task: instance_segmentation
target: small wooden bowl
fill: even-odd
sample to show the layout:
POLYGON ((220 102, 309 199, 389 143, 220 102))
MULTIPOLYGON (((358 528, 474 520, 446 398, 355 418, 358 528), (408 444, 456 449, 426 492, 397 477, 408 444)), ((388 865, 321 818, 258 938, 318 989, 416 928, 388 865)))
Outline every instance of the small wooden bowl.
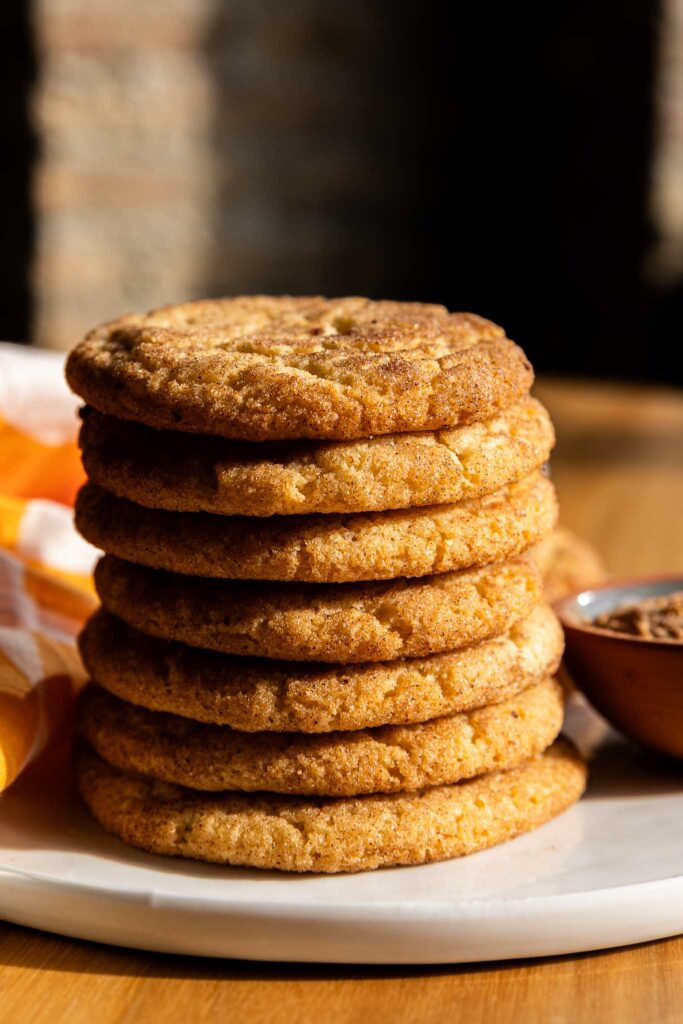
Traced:
POLYGON ((650 598, 663 596, 683 589, 683 574, 609 582, 568 596, 557 603, 555 609, 564 627, 566 639, 565 661, 573 680, 600 713, 624 734, 642 744, 665 754, 683 758, 683 642, 669 640, 652 640, 611 632, 593 627, 590 622, 603 613, 650 598))

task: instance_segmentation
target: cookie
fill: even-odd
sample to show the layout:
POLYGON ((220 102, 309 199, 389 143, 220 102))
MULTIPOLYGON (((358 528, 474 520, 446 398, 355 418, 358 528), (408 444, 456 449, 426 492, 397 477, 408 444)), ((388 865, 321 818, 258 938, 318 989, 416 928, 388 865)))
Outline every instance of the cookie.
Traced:
POLYGON ((96 683, 120 698, 146 708, 245 731, 321 733, 417 722, 498 702, 556 672, 563 651, 563 632, 555 614, 545 605, 537 605, 531 615, 500 636, 456 652, 417 659, 343 667, 233 657, 148 637, 101 609, 87 623, 78 642, 87 672, 96 683))
POLYGON ((266 520, 198 513, 179 513, 148 509, 114 496, 93 484, 85 484, 76 501, 76 526, 85 539, 106 552, 135 563, 188 575, 231 579, 339 583, 431 575, 504 560, 519 554, 552 530, 557 518, 557 504, 553 484, 539 472, 487 496, 460 504, 362 514, 272 517, 266 520))
POLYGON ((453 785, 418 792, 336 799, 290 797, 245 793, 206 794, 116 770, 87 749, 81 752, 78 763, 79 790, 93 815, 103 827, 129 844, 152 853, 228 865, 297 872, 351 872, 445 860, 483 850, 540 826, 574 804, 584 792, 587 768, 571 744, 560 738, 548 751, 509 771, 497 772, 453 785))
POLYGON ((327 585, 230 581, 194 578, 138 566, 107 555, 95 567, 95 585, 106 609, 146 634, 226 653, 290 660, 349 663, 423 656, 459 648, 499 635, 527 616, 540 599, 542 579, 533 561, 522 557, 501 564, 419 579, 327 585))
POLYGON ((599 554, 591 544, 565 528, 558 527, 550 534, 535 546, 532 553, 542 573, 546 598, 551 603, 557 601, 573 592, 602 582, 607 575, 599 554))
POLYGON ((153 429, 102 414, 87 406, 82 412, 80 443, 84 466, 89 479, 114 494, 150 508, 229 515, 263 516, 321 513, 352 513, 460 502, 488 494, 531 473, 548 459, 554 443, 553 427, 545 409, 537 400, 529 398, 489 421, 436 432, 395 434, 348 442, 290 442, 251 444, 153 429))
POLYGON ((210 725, 162 712, 153 712, 122 700, 91 684, 79 700, 78 730, 101 757, 117 767, 190 788, 209 791, 238 790, 335 797, 404 791, 452 783, 490 771, 514 767, 548 747, 561 731, 564 704, 561 687, 549 678, 498 704, 410 725, 389 725, 374 729, 318 734, 278 733, 243 733, 224 726, 210 725))
POLYGON ((251 441, 311 438, 344 440, 405 431, 436 430, 492 417, 522 399, 532 385, 533 373, 523 353, 496 325, 472 314, 450 313, 442 306, 392 302, 375 302, 362 298, 331 299, 254 296, 173 305, 142 315, 128 315, 91 331, 69 356, 66 377, 73 390, 99 411, 157 428, 211 434, 251 441))

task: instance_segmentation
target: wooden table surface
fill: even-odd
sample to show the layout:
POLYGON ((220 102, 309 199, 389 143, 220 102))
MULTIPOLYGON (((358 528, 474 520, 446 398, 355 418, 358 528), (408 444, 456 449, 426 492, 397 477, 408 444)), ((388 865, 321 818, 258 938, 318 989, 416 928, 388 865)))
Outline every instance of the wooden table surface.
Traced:
MULTIPOLYGON (((70 940, 0 923, 0 1024, 128 1024, 203 1021, 267 1022, 273 1024, 385 1021, 417 1022, 466 1021, 470 1024, 597 1022, 601 1024, 661 1024, 683 1020, 683 937, 621 950, 541 960, 478 965, 405 968, 254 964, 147 954, 70 940)), ((683 394, 663 390, 545 381, 536 390, 552 411, 560 435, 552 472, 561 498, 563 522, 599 546, 611 572, 624 574, 683 569, 683 394)))

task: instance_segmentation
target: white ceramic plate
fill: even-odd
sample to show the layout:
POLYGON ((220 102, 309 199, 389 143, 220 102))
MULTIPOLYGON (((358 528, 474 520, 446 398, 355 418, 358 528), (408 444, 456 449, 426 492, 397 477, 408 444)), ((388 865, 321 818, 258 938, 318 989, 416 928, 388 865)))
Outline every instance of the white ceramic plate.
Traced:
POLYGON ((580 804, 543 828, 502 846, 454 862, 344 876, 294 876, 168 860, 134 851, 99 829, 82 809, 64 768, 45 762, 32 770, 0 801, 0 916, 11 921, 67 935, 156 951, 267 960, 406 964, 477 961, 568 953, 628 944, 683 933, 683 769, 644 754, 608 733, 594 716, 574 708, 567 731, 585 747, 595 748, 589 792, 580 804))

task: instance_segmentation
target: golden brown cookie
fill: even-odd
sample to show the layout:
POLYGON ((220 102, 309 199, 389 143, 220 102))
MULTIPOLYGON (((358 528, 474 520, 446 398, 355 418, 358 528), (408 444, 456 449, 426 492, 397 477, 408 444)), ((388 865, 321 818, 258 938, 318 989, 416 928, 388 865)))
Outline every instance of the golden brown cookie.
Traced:
POLYGON ((86 669, 97 683, 120 698, 155 711, 169 712, 202 722, 228 726, 244 731, 323 733, 421 721, 498 702, 556 672, 563 651, 563 632, 555 614, 545 605, 538 605, 530 616, 500 636, 456 652, 424 658, 344 667, 234 657, 148 637, 101 609, 88 621, 78 642, 86 669))
POLYGON ((562 738, 543 754, 510 771, 490 774, 457 784, 411 793, 333 799, 277 796, 272 794, 201 793, 125 772, 110 766, 90 751, 82 751, 78 766, 79 789, 94 816, 105 829, 132 845, 152 853, 231 865, 299 872, 352 872, 450 859, 490 847, 538 827, 578 801, 586 785, 586 767, 573 747, 562 738))
POLYGON ((124 701, 93 685, 87 687, 79 702, 79 731, 98 754, 114 766, 194 789, 213 791, 229 790, 264 791, 303 795, 342 796, 412 790, 454 782, 490 771, 514 767, 548 747, 561 731, 564 704, 561 687, 549 678, 500 703, 423 723, 323 734, 273 733, 246 733, 161 712, 153 712, 124 701))
POLYGON ((210 434, 252 441, 310 438, 347 439, 414 430, 434 430, 490 418, 523 398, 534 378, 523 352, 494 324, 472 314, 450 313, 442 306, 393 302, 375 302, 362 298, 335 299, 252 296, 172 305, 144 315, 129 315, 95 329, 72 351, 67 364, 67 379, 73 390, 99 411, 159 428, 210 434))
POLYGON ((154 429, 102 414, 91 408, 84 409, 80 440, 84 465, 89 479, 114 494, 148 507, 174 511, 256 516, 373 511, 458 502, 482 496, 526 476, 547 461, 554 442, 553 426, 545 409, 536 399, 528 398, 489 421, 436 432, 395 434, 348 442, 315 442, 307 441, 252 444, 154 429))
POLYGON ((558 515, 554 486, 539 472, 488 496, 459 504, 363 514, 273 517, 265 520, 196 513, 178 513, 144 508, 88 483, 80 490, 76 505, 76 526, 85 539, 110 554, 139 564, 193 576, 236 579, 338 583, 430 575, 506 560, 522 552, 553 529, 558 515))
POLYGON ((150 635, 227 653, 291 660, 348 663, 422 656, 460 648, 500 634, 527 616, 540 599, 541 577, 533 561, 522 557, 497 565, 409 580, 322 585, 200 579, 142 567, 107 555, 98 564, 95 573, 96 588, 104 606, 132 626, 150 635))
POLYGON ((605 567, 597 551, 591 544, 565 528, 558 527, 535 546, 532 553, 543 575, 546 599, 552 603, 577 590, 583 589, 602 582, 606 576, 605 567))

